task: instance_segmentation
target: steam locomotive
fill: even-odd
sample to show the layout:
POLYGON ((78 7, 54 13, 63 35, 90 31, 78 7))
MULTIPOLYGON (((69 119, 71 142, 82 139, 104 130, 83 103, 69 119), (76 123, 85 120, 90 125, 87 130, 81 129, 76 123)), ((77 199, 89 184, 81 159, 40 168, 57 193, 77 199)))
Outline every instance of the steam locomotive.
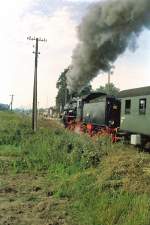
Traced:
POLYGON ((150 86, 146 87, 138 88, 128 90, 120 91, 117 97, 111 96, 105 93, 97 92, 93 92, 81 98, 73 98, 70 103, 65 106, 63 120, 65 127, 76 132, 85 132, 92 136, 96 134, 101 135, 105 134, 111 136, 113 142, 115 142, 122 138, 130 141, 134 145, 143 145, 150 149, 150 86))

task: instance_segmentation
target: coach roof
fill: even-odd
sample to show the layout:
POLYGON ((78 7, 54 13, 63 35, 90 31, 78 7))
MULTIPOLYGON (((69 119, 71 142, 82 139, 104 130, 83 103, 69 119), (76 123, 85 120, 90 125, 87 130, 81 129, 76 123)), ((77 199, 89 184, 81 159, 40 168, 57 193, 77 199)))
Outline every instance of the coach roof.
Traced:
POLYGON ((119 98, 131 97, 140 96, 150 95, 150 86, 146 86, 148 87, 143 87, 139 88, 131 89, 120 91, 118 95, 119 98))

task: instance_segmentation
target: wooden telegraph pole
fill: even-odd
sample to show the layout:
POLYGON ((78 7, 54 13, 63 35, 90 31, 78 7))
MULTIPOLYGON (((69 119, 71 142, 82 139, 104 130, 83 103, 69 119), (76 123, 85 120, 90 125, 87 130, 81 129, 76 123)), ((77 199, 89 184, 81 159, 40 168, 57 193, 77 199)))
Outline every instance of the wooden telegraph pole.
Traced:
POLYGON ((14 95, 12 94, 13 95, 9 95, 11 96, 10 109, 12 112, 13 106, 14 95))
POLYGON ((108 94, 110 94, 110 87, 111 79, 111 75, 115 72, 112 70, 116 67, 112 65, 110 68, 110 70, 108 72, 108 94))
POLYGON ((39 41, 45 42, 48 41, 44 38, 45 39, 39 38, 34 38, 36 37, 32 38, 31 36, 27 38, 27 39, 31 41, 35 41, 36 43, 35 47, 35 51, 33 51, 33 54, 35 54, 35 62, 34 77, 33 93, 33 101, 32 116, 32 128, 35 133, 37 130, 37 76, 38 60, 38 55, 41 53, 38 51, 38 47, 39 41))

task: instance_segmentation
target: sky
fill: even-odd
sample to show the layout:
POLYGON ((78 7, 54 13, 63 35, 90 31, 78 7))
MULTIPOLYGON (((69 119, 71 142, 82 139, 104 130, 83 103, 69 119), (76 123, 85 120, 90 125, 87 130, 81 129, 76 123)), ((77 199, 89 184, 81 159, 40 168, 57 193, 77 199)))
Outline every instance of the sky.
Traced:
MULTIPOLYGON (((57 93, 56 84, 58 78, 61 72, 70 65, 72 53, 78 42, 77 33, 77 28, 90 5, 94 0, 12 0, 1 0, 0 15, 0 26, 1 30, 0 41, 0 50, 1 48, 0 60, 1 64, 0 69, 1 78, 0 87, 0 102, 8 104, 10 103, 10 95, 14 93, 14 107, 31 108, 32 104, 33 85, 34 65, 34 58, 33 49, 34 42, 27 40, 27 36, 34 36, 48 39, 46 43, 42 42, 39 43, 39 49, 40 53, 38 61, 38 97, 39 107, 47 107, 55 105, 55 98, 57 93)), ((111 81, 121 90, 126 89, 144 86, 150 86, 150 31, 144 30, 137 41, 138 48, 133 53, 128 50, 121 56, 118 59, 115 63, 114 73, 111 77, 111 81)), ((107 74, 101 74, 91 82, 94 89, 107 82, 107 74)))

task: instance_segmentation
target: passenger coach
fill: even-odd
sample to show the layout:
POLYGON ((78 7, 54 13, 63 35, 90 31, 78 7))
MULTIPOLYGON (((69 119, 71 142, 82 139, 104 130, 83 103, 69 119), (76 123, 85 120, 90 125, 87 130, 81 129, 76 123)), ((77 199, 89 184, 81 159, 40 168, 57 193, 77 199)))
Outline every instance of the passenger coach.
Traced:
POLYGON ((120 130, 127 132, 128 134, 132 134, 131 139, 131 143, 136 145, 140 145, 143 140, 147 143, 148 139, 150 142, 150 86, 146 87, 138 88, 126 90, 120 92, 118 97, 121 99, 121 111, 120 126, 120 130))

